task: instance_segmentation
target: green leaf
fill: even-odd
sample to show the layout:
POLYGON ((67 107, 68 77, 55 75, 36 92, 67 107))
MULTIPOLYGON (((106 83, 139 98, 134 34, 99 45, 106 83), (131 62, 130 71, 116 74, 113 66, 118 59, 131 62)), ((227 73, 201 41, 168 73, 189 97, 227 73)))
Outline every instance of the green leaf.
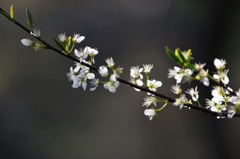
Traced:
POLYGON ((187 58, 186 59, 188 63, 190 63, 191 55, 191 49, 188 49, 187 54, 187 58))
POLYGON ((181 62, 179 58, 180 57, 177 57, 167 46, 166 48, 166 52, 171 59, 180 64, 181 64, 181 62))
POLYGON ((66 43, 66 47, 69 47, 71 44, 71 36, 69 36, 66 43))
POLYGON ((11 20, 11 19, 10 15, 1 9, 0 8, 0 13, 4 16, 10 20, 11 20))
POLYGON ((60 49, 64 51, 65 54, 66 52, 66 50, 64 45, 55 38, 54 39, 54 40, 60 49))
POLYGON ((10 8, 10 16, 12 20, 14 17, 14 12, 13 3, 10 8))
POLYGON ((33 29, 34 24, 33 23, 32 14, 31 16, 30 10, 28 7, 26 10, 27 21, 28 20, 27 22, 30 29, 33 29))
POLYGON ((178 47, 175 51, 175 55, 178 56, 180 59, 183 65, 186 65, 187 63, 187 62, 184 56, 179 48, 178 47), (176 54, 177 54, 178 55, 176 55, 176 54))

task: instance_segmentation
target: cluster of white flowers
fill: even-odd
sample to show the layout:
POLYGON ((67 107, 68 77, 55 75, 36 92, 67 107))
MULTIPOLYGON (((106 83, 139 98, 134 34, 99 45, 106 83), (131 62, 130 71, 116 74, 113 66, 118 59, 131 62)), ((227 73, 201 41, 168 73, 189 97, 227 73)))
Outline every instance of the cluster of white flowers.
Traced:
POLYGON ((227 75, 228 71, 229 70, 225 70, 226 65, 226 61, 223 59, 218 59, 216 58, 213 62, 217 70, 217 73, 214 74, 213 77, 219 84, 218 86, 214 86, 212 90, 211 95, 213 96, 211 100, 207 99, 206 98, 206 103, 207 107, 205 108, 210 108, 211 111, 220 113, 223 112, 228 112, 228 118, 232 118, 234 115, 235 114, 240 111, 240 90, 234 93, 232 89, 229 87, 227 87, 228 82, 229 84, 229 79, 227 75), (224 86, 224 87, 220 85, 221 81, 224 86))
MULTIPOLYGON (((179 84, 189 82, 189 83, 193 80, 197 80, 203 83, 203 85, 208 86, 210 85, 209 77, 218 85, 213 87, 211 94, 213 95, 212 100, 206 99, 206 108, 211 110, 211 111, 220 113, 224 112, 228 112, 228 116, 229 118, 233 117, 236 113, 240 111, 240 89, 238 92, 234 93, 232 89, 226 86, 229 82, 229 78, 228 78, 227 74, 229 70, 225 69, 226 65, 226 61, 222 59, 214 59, 214 65, 218 71, 213 75, 213 77, 209 75, 208 70, 204 69, 205 64, 197 63, 196 62, 193 66, 190 62, 191 56, 190 52, 187 57, 186 52, 182 52, 178 49, 176 49, 174 54, 167 50, 169 55, 179 64, 182 68, 175 66, 174 69, 169 69, 168 77, 176 79, 176 85, 172 85, 171 91, 175 94, 179 96, 179 97, 175 99, 174 105, 180 107, 180 109, 184 107, 184 104, 192 104, 192 101, 187 99, 185 94, 182 94, 182 90, 179 84)), ((190 95, 193 101, 198 103, 199 107, 201 107, 199 100, 198 102, 199 94, 196 85, 195 89, 191 88, 185 92, 190 95)), ((147 101, 146 103, 145 105, 147 105, 147 101)))
MULTIPOLYGON (((138 86, 144 86, 150 90, 151 91, 156 92, 158 88, 162 86, 162 82, 160 81, 154 80, 156 79, 149 80, 149 74, 150 74, 153 67, 153 65, 151 64, 144 64, 141 68, 138 66, 131 67, 130 72, 130 82, 135 85, 138 86), (142 73, 145 73, 146 77, 146 82, 143 81, 143 77, 144 78, 142 73)), ((147 96, 144 99, 144 101, 143 106, 148 107, 152 105, 155 106, 153 107, 145 110, 144 113, 151 121, 154 116, 155 116, 157 111, 161 110, 164 107, 162 106, 161 108, 157 109, 153 108, 156 107, 157 106, 157 102, 162 102, 166 103, 166 101, 161 101, 156 98, 154 94, 147 92, 147 96)), ((134 88, 136 91, 140 91, 140 89, 134 87, 134 88)), ((164 106, 165 108, 165 105, 164 106)))
MULTIPOLYGON (((87 86, 87 80, 91 80, 90 81, 91 86, 94 86, 89 90, 91 91, 95 91, 99 84, 103 84, 103 87, 113 93, 115 92, 118 87, 120 83, 117 79, 120 75, 121 74, 123 69, 120 67, 115 68, 117 69, 113 69, 115 64, 112 58, 110 58, 106 59, 107 66, 100 66, 98 71, 101 76, 109 79, 109 80, 105 82, 101 81, 100 80, 95 78, 95 74, 91 72, 90 68, 83 64, 84 63, 90 65, 91 65, 95 64, 95 60, 94 58, 98 53, 97 49, 92 48, 88 46, 87 46, 83 49, 75 49, 74 52, 75 55, 79 60, 80 61, 75 63, 75 68, 70 67, 70 71, 67 75, 70 81, 73 81, 72 87, 75 88, 82 86, 83 90, 86 90, 87 86), (112 74, 109 73, 108 68, 112 70, 112 74)), ((85 38, 84 36, 80 36, 80 34, 74 34, 73 38, 72 39, 73 43, 78 43, 82 42, 85 38)), ((58 39, 62 42, 66 44, 68 37, 66 37, 65 33, 63 33, 58 35, 58 39)))
MULTIPOLYGON (((86 49, 80 50, 75 49, 74 52, 75 55, 79 60, 80 61, 75 63, 75 67, 74 70, 71 66, 69 74, 68 72, 67 75, 70 81, 73 81, 73 83, 72 87, 75 88, 82 86, 83 90, 86 90, 87 86, 87 80, 90 80, 95 81, 96 84, 95 74, 90 72, 90 68, 82 64, 81 62, 83 62, 87 64, 92 65, 95 54, 96 56, 98 53, 99 52, 95 49, 91 48, 87 46, 87 47, 84 48, 86 49), (92 59, 88 61, 87 58, 89 57, 92 59), (93 54, 94 56, 92 56, 93 54)), ((60 34, 59 37, 59 39, 63 40, 64 38, 64 34, 60 34)), ((93 83, 95 82, 90 82, 93 83)))

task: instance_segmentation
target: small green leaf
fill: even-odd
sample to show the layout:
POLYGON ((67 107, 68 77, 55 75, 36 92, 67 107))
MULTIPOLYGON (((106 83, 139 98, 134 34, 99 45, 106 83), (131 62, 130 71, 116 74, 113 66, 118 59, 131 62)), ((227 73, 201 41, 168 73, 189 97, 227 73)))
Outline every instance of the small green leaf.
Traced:
POLYGON ((1 9, 0 8, 0 13, 4 16, 10 20, 11 20, 11 19, 10 15, 1 9))
POLYGON ((181 64, 181 62, 179 58, 180 57, 177 57, 167 46, 166 48, 166 52, 171 59, 180 64, 181 64))
POLYGON ((31 16, 30 10, 28 7, 26 10, 27 21, 28 20, 27 22, 30 29, 33 29, 34 24, 33 23, 32 14, 31 16))
POLYGON ((55 38, 54 39, 54 40, 60 49, 63 50, 64 53, 66 53, 66 50, 64 45, 55 38))
POLYGON ((187 54, 187 58, 186 59, 188 63, 190 63, 191 55, 191 49, 188 49, 187 54))
POLYGON ((12 20, 14 17, 14 10, 13 3, 10 8, 10 16, 12 20))
POLYGON ((71 44, 71 39, 72 39, 70 35, 67 40, 66 45, 68 48, 71 44))
POLYGON ((175 55, 176 53, 177 55, 181 60, 182 64, 186 65, 187 63, 187 62, 184 56, 179 48, 178 47, 175 51, 175 55))

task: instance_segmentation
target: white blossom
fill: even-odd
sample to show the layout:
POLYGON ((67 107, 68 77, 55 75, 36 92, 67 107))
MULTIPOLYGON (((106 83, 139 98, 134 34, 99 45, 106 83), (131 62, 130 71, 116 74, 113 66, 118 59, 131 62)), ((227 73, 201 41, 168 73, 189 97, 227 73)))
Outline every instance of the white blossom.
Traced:
POLYGON ((123 72, 123 68, 118 66, 118 67, 113 70, 113 74, 118 78, 119 78, 121 73, 123 72))
POLYGON ((73 39, 72 37, 73 42, 77 43, 81 43, 85 38, 84 36, 80 36, 80 34, 75 34, 74 32, 73 39))
POLYGON ((153 67, 153 64, 146 64, 148 65, 143 65, 144 71, 146 74, 149 74, 151 71, 153 67))
POLYGON ((33 31, 30 32, 30 34, 36 37, 41 37, 41 33, 40 29, 35 29, 34 27, 33 31))
POLYGON ((198 63, 200 64, 195 63, 194 66, 196 70, 197 71, 201 71, 205 65, 205 62, 204 64, 198 63))
POLYGON ((72 88, 77 88, 81 85, 81 81, 80 80, 79 75, 77 75, 74 71, 72 67, 71 66, 70 71, 71 72, 67 73, 67 75, 69 79, 69 81, 73 81, 73 83, 72 88))
POLYGON ((144 98, 144 101, 143 106, 146 106, 147 107, 151 105, 152 103, 155 107, 157 104, 157 100, 155 96, 148 96, 144 98))
POLYGON ((110 81, 108 81, 108 82, 104 84, 104 88, 109 90, 109 92, 115 93, 116 91, 116 87, 117 89, 120 83, 119 84, 119 80, 118 82, 115 76, 115 75, 112 74, 110 77, 110 81))
POLYGON ((213 89, 211 93, 213 97, 212 99, 215 103, 219 103, 224 101, 225 99, 226 94, 229 94, 229 92, 225 90, 221 87, 220 86, 217 86, 213 87, 213 89))
POLYGON ((89 55, 92 59, 92 63, 94 64, 95 63, 94 56, 96 56, 98 53, 99 52, 95 49, 87 46, 86 48, 85 46, 84 52, 89 55))
POLYGON ((31 40, 27 38, 28 39, 22 39, 21 42, 24 46, 31 46, 33 44, 33 40, 32 42, 31 40))
POLYGON ((205 86, 209 86, 210 83, 208 77, 207 78, 208 74, 208 71, 206 71, 202 68, 203 66, 202 65, 204 64, 197 64, 200 66, 196 66, 196 65, 195 63, 195 69, 198 69, 196 67, 198 67, 200 69, 198 74, 195 78, 199 80, 201 81, 199 82, 202 82, 205 86))
POLYGON ((225 68, 226 62, 224 59, 219 59, 215 58, 214 60, 214 64, 216 68, 216 69, 221 70, 225 68))
POLYGON ((182 69, 176 66, 175 65, 174 69, 169 69, 168 78, 170 78, 174 77, 177 83, 181 83, 182 81, 182 83, 187 82, 191 80, 191 76, 193 73, 194 72, 190 69, 186 68, 187 69, 182 69))
POLYGON ((80 73, 79 77, 84 91, 86 90, 87 86, 87 80, 90 79, 91 80, 95 78, 95 74, 88 71, 87 73, 85 70, 81 70, 80 73))
POLYGON ((154 109, 145 109, 144 114, 150 119, 148 120, 152 120, 152 119, 156 114, 156 110, 154 109))
POLYGON ((88 56, 88 54, 81 50, 79 50, 75 49, 74 52, 75 56, 79 58, 81 63, 82 60, 85 60, 88 56))
POLYGON ((184 104, 187 100, 187 97, 186 99, 185 94, 183 94, 183 95, 176 99, 175 98, 175 103, 174 101, 173 105, 178 106, 179 106, 180 109, 182 109, 184 105, 184 104))
POLYGON ((93 86, 95 87, 90 88, 90 91, 95 91, 99 84, 99 79, 95 79, 95 78, 91 80, 90 84, 93 86))
POLYGON ((177 85, 172 85, 171 90, 173 93, 178 95, 182 93, 182 88, 181 90, 180 85, 176 84, 177 85))
POLYGON ((226 106, 223 104, 222 103, 222 102, 215 101, 212 99, 213 100, 206 99, 206 108, 210 108, 211 111, 215 112, 219 112, 219 113, 226 110, 226 106))
POLYGON ((65 34, 66 33, 62 33, 58 35, 58 39, 62 42, 65 42, 67 38, 65 34))
POLYGON ((186 93, 190 94, 193 100, 193 101, 197 101, 199 97, 197 89, 197 85, 195 88, 195 90, 192 88, 187 90, 186 93))
POLYGON ((139 68, 139 66, 135 66, 137 67, 131 67, 130 72, 130 76, 135 79, 139 79, 137 78, 143 79, 143 75, 141 73, 143 70, 143 68, 139 68))
MULTIPOLYGON (((76 67, 74 68, 74 72, 79 72, 77 71, 82 70, 86 73, 87 72, 89 72, 89 67, 86 66, 80 63, 75 63, 76 67)), ((87 63, 87 61, 83 60, 82 61, 82 62, 87 63)))
POLYGON ((157 88, 162 86, 162 82, 161 81, 157 81, 154 79, 152 80, 147 80, 147 86, 149 90, 156 92, 157 88))
MULTIPOLYGON (((131 78, 130 82, 135 85, 140 86, 140 87, 143 86, 144 83, 143 83, 141 79, 137 79, 131 78)), ((134 88, 136 91, 140 91, 140 89, 134 87, 134 88)))
POLYGON ((214 74, 213 77, 215 79, 218 81, 220 81, 221 80, 223 84, 228 84, 229 83, 229 79, 227 75, 228 71, 229 70, 226 70, 222 71, 218 71, 218 74, 214 74))
POLYGON ((105 60, 107 64, 107 65, 109 68, 113 68, 113 67, 115 64, 112 57, 108 58, 105 60))
POLYGON ((106 66, 100 66, 98 71, 101 76, 104 77, 108 77, 109 75, 108 70, 106 66))
POLYGON ((228 110, 228 118, 232 118, 234 115, 240 111, 240 107, 235 105, 236 106, 231 106, 228 110))

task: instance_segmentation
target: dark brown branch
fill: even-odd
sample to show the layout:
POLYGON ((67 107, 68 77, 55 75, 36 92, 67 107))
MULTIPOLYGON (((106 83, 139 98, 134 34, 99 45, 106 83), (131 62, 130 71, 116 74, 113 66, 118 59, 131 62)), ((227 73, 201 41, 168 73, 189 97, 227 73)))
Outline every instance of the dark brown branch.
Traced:
MULTIPOLYGON (((83 62, 81 62, 75 57, 67 55, 63 53, 59 50, 54 47, 45 41, 41 39, 38 37, 32 36, 43 43, 46 47, 46 49, 49 49, 54 51, 60 55, 61 55, 67 58, 71 59, 71 60, 79 63, 79 62, 83 65, 89 67, 90 69, 95 71, 98 72, 98 69, 93 66, 83 62)), ((118 81, 129 86, 139 89, 139 90, 153 94, 158 97, 165 99, 169 102, 171 103, 175 102, 175 99, 172 98, 164 95, 160 93, 152 91, 145 87, 141 87, 133 84, 128 81, 125 80, 121 78, 117 78, 118 81)), ((186 106, 199 111, 202 112, 210 114, 216 116, 226 117, 229 114, 226 112, 219 113, 215 112, 212 112, 211 110, 191 104, 183 104, 186 106)), ((30 30, 25 27, 15 19, 12 22, 16 24, 18 26, 24 30, 28 33, 30 34, 31 32, 31 30, 30 30)), ((235 114, 234 117, 240 117, 240 116, 239 112, 238 114, 235 114)), ((6 13, 1 7, 0 10, 6 13)))

